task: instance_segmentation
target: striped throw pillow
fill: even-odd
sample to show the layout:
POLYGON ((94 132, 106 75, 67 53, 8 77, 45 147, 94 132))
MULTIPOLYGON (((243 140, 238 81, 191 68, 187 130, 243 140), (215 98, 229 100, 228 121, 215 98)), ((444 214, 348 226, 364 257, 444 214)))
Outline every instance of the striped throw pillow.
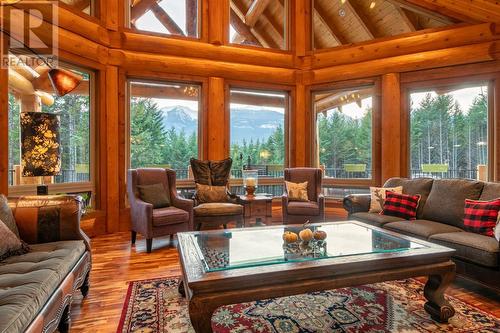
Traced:
POLYGON ((482 201, 466 199, 465 202, 465 208, 464 225, 466 230, 472 232, 492 237, 495 237, 495 227, 496 227, 500 209, 500 198, 489 201, 482 201))
POLYGON ((415 220, 419 203, 421 196, 419 195, 413 195, 399 194, 391 191, 387 191, 386 194, 386 199, 385 199, 382 212, 379 214, 384 215, 399 217, 408 220, 415 220))

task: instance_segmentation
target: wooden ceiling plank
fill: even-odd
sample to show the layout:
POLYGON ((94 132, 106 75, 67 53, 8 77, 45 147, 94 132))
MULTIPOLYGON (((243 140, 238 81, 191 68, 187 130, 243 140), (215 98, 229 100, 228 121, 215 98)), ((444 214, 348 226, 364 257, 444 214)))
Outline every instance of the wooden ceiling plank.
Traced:
POLYGON ((349 43, 347 40, 335 26, 331 20, 327 20, 326 17, 324 8, 322 8, 319 2, 320 1, 314 1, 314 9, 316 13, 317 16, 322 23, 328 30, 329 32, 335 40, 338 45, 344 45, 349 43))
POLYGON ((414 24, 406 13, 404 9, 399 6, 395 6, 396 9, 401 18, 402 22, 407 26, 408 30, 408 32, 413 32, 417 31, 415 24, 414 24))
POLYGON ((157 4, 159 0, 140 0, 135 3, 131 9, 131 11, 130 16, 131 16, 130 20, 132 24, 135 24, 136 20, 142 16, 155 4, 157 4))
POLYGON ((500 2, 488 0, 456 0, 452 1, 434 0, 405 0, 405 2, 410 3, 447 16, 452 17, 460 21, 475 24, 473 23, 490 22, 500 22, 500 2))
POLYGON ((250 27, 254 27, 257 22, 262 14, 263 14, 270 2, 270 0, 254 0, 252 3, 245 16, 245 24, 250 27))
POLYGON ((151 10, 154 15, 167 30, 172 34, 184 36, 184 32, 182 30, 177 24, 168 14, 165 10, 156 3, 151 8, 151 10))
POLYGON ((344 5, 352 14, 363 30, 365 32, 367 39, 375 39, 376 33, 376 31, 368 19, 359 9, 360 8, 355 8, 351 1, 345 1, 344 5))
POLYGON ((449 25, 455 24, 461 21, 456 19, 428 9, 411 3, 405 0, 385 0, 396 6, 410 11, 415 13, 432 19, 444 24, 449 25))
POLYGON ((235 29, 237 33, 241 36, 247 41, 251 42, 253 44, 262 46, 262 44, 253 33, 249 27, 244 23, 238 15, 233 8, 230 8, 230 22, 231 26, 235 29))

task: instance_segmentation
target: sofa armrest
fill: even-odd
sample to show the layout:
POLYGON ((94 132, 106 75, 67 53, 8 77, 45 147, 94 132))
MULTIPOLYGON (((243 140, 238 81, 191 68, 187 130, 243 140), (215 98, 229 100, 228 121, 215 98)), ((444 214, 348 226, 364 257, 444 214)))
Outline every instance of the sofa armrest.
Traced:
POLYGON ((82 211, 82 200, 79 196, 59 195, 51 195, 49 196, 27 196, 16 199, 9 199, 9 205, 11 206, 19 231, 21 239, 30 244, 44 243, 51 242, 69 240, 84 240, 88 249, 90 250, 89 239, 85 233, 80 229, 80 222, 82 211))
POLYGON ((131 218, 132 230, 140 233, 147 238, 151 238, 153 235, 152 219, 153 217, 153 205, 144 201, 137 197, 134 197, 130 202, 130 208, 131 218))
POLYGON ((344 198, 343 201, 343 205, 344 209, 348 212, 349 215, 359 212, 368 212, 370 208, 371 196, 370 194, 352 194, 354 195, 349 195, 344 198))
POLYGON ((174 196, 172 202, 173 206, 177 208, 181 209, 189 213, 189 230, 194 230, 193 216, 194 200, 182 198, 178 196, 174 196))

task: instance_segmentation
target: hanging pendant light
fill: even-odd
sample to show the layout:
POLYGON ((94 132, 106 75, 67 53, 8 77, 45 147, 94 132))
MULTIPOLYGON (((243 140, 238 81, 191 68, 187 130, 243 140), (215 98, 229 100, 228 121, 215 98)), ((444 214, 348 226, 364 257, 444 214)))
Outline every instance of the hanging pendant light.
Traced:
POLYGON ((83 79, 81 76, 67 70, 59 68, 51 68, 48 73, 49 79, 54 89, 59 96, 63 96, 69 93, 75 89, 79 85, 83 79))

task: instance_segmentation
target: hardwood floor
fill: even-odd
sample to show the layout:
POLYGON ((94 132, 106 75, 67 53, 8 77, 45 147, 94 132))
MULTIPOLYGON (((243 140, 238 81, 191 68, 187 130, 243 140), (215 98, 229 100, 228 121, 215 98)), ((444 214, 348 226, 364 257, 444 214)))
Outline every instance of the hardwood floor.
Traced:
MULTIPOLYGON (((129 281, 180 275, 180 270, 176 247, 177 241, 170 241, 168 237, 153 239, 153 253, 147 255, 145 240, 138 236, 136 246, 131 246, 129 232, 122 232, 92 238, 93 267, 91 274, 91 282, 89 296, 83 300, 80 293, 76 293, 72 308, 72 323, 71 332, 115 332, 119 321, 129 281)), ((500 317, 500 296, 478 286, 459 279, 447 293, 453 295, 467 302, 500 317)), ((342 218, 342 210, 328 208, 327 213, 330 220, 342 218)), ((279 223, 279 210, 273 208, 273 223, 279 223)))

